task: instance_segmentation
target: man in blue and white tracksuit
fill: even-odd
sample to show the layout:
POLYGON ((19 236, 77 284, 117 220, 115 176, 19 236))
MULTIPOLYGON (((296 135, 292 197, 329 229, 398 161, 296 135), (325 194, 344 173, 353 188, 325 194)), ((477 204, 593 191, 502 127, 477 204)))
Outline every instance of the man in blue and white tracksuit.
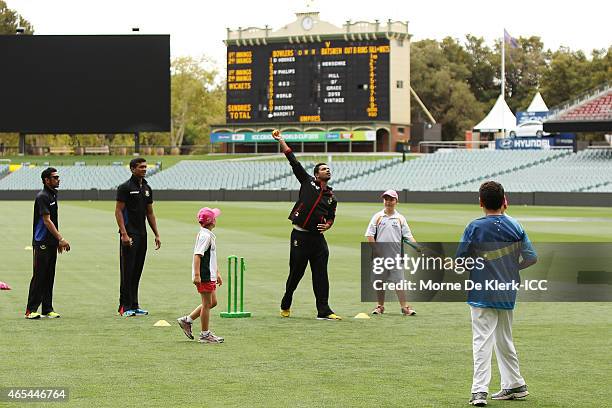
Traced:
POLYGON ((501 376, 501 391, 492 395, 492 399, 510 399, 523 398, 529 394, 526 383, 520 373, 517 353, 513 342, 512 331, 513 311, 516 299, 517 290, 492 290, 486 286, 486 282, 503 283, 520 282, 519 271, 536 263, 537 255, 526 233, 520 223, 504 213, 507 208, 507 202, 502 185, 491 180, 482 184, 479 191, 480 204, 486 215, 473 221, 466 227, 457 252, 457 257, 481 257, 484 261, 484 268, 470 270, 470 281, 482 284, 482 290, 470 290, 468 294, 472 322, 474 370, 470 404, 477 406, 486 406, 491 374, 491 359, 494 348, 501 376))

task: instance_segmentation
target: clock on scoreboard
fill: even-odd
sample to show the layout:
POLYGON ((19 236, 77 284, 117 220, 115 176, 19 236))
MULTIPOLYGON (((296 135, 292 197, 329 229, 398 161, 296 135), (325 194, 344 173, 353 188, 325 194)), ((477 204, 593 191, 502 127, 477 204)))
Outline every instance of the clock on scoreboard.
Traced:
POLYGON ((389 39, 357 41, 334 40, 309 43, 277 43, 265 45, 243 46, 230 45, 227 49, 227 86, 226 115, 227 123, 306 122, 389 121, 389 39))

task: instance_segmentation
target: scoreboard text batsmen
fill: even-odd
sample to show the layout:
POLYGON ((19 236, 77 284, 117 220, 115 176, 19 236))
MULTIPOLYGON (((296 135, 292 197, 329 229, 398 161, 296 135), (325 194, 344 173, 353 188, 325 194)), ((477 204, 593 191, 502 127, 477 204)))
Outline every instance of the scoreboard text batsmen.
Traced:
POLYGON ((325 41, 318 43, 290 44, 286 43, 255 46, 229 46, 227 56, 227 102, 226 118, 228 123, 269 122, 370 121, 374 120, 389 121, 389 41, 384 39, 365 41, 325 41))

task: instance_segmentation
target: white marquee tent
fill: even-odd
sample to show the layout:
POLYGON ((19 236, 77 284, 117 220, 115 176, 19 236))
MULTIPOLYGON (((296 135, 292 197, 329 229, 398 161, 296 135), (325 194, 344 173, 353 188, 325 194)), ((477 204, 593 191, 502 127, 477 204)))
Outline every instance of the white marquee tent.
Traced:
POLYGON ((528 108, 527 107, 527 112, 548 112, 549 110, 542 97, 540 93, 541 92, 537 92, 528 108))
POLYGON ((485 132, 499 132, 503 130, 508 130, 516 128, 516 118, 501 95, 500 94, 495 104, 491 110, 484 119, 473 128, 473 131, 482 133, 485 132))

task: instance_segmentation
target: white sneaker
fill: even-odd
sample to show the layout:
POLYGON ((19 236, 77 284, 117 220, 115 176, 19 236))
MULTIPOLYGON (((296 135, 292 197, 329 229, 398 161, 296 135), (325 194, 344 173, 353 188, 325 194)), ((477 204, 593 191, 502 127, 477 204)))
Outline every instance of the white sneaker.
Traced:
POLYGON ((188 322, 187 317, 188 316, 184 316, 182 317, 177 319, 177 322, 183 331, 186 336, 190 339, 194 340, 194 337, 192 333, 192 323, 188 322))
POLYGON ((507 400, 520 399, 525 397, 530 394, 527 389, 527 385, 523 385, 518 387, 510 389, 503 389, 496 393, 491 396, 493 400, 507 400))
POLYGON ((202 343, 223 343, 225 338, 217 336, 213 333, 209 331, 209 332, 205 335, 201 333, 199 337, 199 342, 202 343))
POLYGON ((487 401, 488 393, 486 392, 478 392, 476 393, 472 393, 469 402, 469 404, 474 406, 483 407, 487 405, 487 401))

